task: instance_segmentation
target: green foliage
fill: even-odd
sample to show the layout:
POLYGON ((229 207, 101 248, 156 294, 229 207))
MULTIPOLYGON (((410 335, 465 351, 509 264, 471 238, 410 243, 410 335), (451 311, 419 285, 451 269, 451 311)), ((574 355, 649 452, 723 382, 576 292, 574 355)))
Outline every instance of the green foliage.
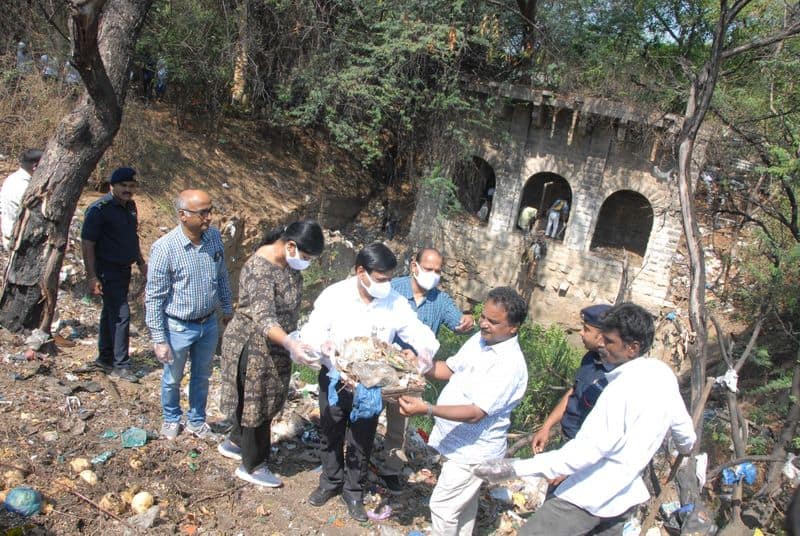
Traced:
MULTIPOLYGON (((512 414, 511 425, 513 430, 529 431, 542 422, 574 381, 574 376, 584 351, 569 345, 564 331, 558 326, 544 327, 540 325, 526 322, 519 331, 519 342, 528 366, 528 384, 524 398, 512 414)), ((441 346, 436 358, 445 359, 457 352, 470 335, 457 334, 447 329, 440 329, 438 336, 441 346)), ((423 398, 434 403, 444 385, 437 382, 431 382, 426 389, 423 398)), ((480 309, 475 314, 479 319, 480 309)))
POLYGON ((223 2, 213 2, 206 0, 156 0, 153 6, 136 48, 135 67, 141 67, 148 58, 154 61, 162 60, 168 68, 168 98, 177 105, 179 109, 201 111, 212 116, 218 113, 229 98, 229 89, 232 81, 237 31, 236 19, 223 2))
POLYGON ((421 182, 421 186, 428 196, 439 201, 439 209, 437 212, 437 218, 444 218, 462 210, 462 206, 457 196, 457 190, 456 186, 451 178, 443 175, 441 172, 441 165, 437 164, 428 176, 424 177, 421 182))
POLYGON ((574 378, 583 350, 570 346, 566 339, 566 335, 560 327, 554 325, 547 328, 537 324, 525 323, 519 333, 520 344, 528 365, 528 386, 524 398, 512 415, 512 429, 528 431, 543 421, 568 388, 572 386, 574 378))

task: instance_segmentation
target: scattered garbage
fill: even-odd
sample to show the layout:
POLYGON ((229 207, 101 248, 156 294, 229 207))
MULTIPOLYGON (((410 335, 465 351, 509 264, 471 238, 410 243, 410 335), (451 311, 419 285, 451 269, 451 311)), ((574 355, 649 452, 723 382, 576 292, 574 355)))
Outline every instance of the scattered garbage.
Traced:
POLYGON ((742 480, 748 485, 752 485, 755 483, 757 476, 757 468, 750 462, 744 462, 733 467, 729 467, 722 470, 722 481, 724 485, 732 485, 742 480))
POLYGON ((660 509, 665 518, 669 517, 672 513, 677 511, 681 507, 680 502, 676 501, 671 501, 673 502, 669 502, 661 504, 660 509))
POLYGON ((42 505, 42 495, 36 490, 26 486, 20 486, 12 489, 7 493, 4 503, 5 508, 9 511, 25 517, 29 517, 37 514, 41 511, 42 505))
POLYGON ((513 500, 513 494, 509 488, 503 487, 498 487, 490 490, 490 496, 495 499, 508 504, 512 504, 513 500))
POLYGON ((51 341, 51 337, 46 333, 40 329, 36 328, 31 332, 30 336, 26 339, 25 343, 31 350, 36 351, 40 350, 47 342, 51 341))
POLYGON ((83 480, 88 484, 93 486, 97 484, 99 480, 95 472, 89 469, 87 469, 80 472, 79 476, 83 480))
POLYGON ((113 450, 104 451, 92 458, 91 464, 96 465, 101 465, 107 461, 113 456, 114 452, 113 450))
POLYGON ((367 517, 374 521, 382 521, 387 519, 391 516, 392 512, 392 507, 388 504, 384 504, 373 510, 366 510, 367 517))
POLYGON ((149 508, 144 512, 132 516, 127 519, 128 523, 140 529, 145 530, 151 529, 160 516, 160 506, 154 505, 149 508))
POLYGON ((122 433, 121 439, 123 448, 134 448, 144 446, 147 441, 147 434, 145 430, 137 427, 131 427, 122 433))
POLYGON ((91 468, 91 462, 86 458, 74 458, 70 463, 71 468, 75 473, 79 473, 87 469, 91 468))
POLYGON ((149 492, 145 491, 141 491, 134 496, 131 502, 131 509, 138 514, 141 514, 147 511, 154 503, 154 498, 149 492))
POLYGON ((316 428, 308 428, 303 432, 301 436, 301 440, 304 444, 312 446, 316 446, 320 445, 320 437, 318 432, 316 428))
POLYGON ((13 488, 22 484, 25 480, 25 473, 18 469, 12 469, 7 471, 3 475, 3 481, 6 488, 13 488))
POLYGON ((124 511, 126 506, 120 496, 112 492, 110 492, 103 495, 99 502, 99 506, 100 506, 108 511, 118 515, 124 511))
POLYGON ((791 481, 792 485, 796 486, 800 481, 800 471, 795 465, 793 461, 796 457, 793 453, 787 453, 787 459, 782 469, 782 473, 787 479, 791 481))
POLYGON ((634 517, 626 522, 623 527, 622 534, 624 536, 640 536, 642 528, 640 523, 638 519, 634 517))
POLYGON ((670 321, 674 321, 677 317, 677 312, 675 311, 669 311, 665 316, 666 320, 670 321))

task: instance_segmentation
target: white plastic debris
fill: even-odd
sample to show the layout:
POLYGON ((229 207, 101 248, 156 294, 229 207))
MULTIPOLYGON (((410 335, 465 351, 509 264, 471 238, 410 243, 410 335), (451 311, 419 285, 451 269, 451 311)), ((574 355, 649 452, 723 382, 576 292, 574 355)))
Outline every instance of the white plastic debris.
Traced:
POLYGON ((787 453, 787 459, 782 470, 783 475, 795 486, 800 482, 800 470, 794 465, 793 461, 796 456, 791 453, 787 453))
POLYGON ((723 385, 729 389, 730 391, 735 393, 738 392, 738 376, 737 372, 733 368, 729 368, 723 376, 720 376, 715 379, 715 383, 723 385))

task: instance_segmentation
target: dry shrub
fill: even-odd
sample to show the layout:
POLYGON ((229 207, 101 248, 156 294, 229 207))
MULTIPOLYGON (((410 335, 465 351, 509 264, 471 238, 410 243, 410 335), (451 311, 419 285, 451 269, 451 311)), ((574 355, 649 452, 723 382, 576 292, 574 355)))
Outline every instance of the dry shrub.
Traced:
POLYGON ((30 148, 43 148, 61 119, 75 104, 78 98, 78 90, 59 81, 44 80, 36 73, 24 76, 19 76, 7 57, 0 61, 0 123, 3 135, 0 139, 0 152, 14 159, 23 151, 30 148))
MULTIPOLYGON (((4 55, 0 60, 0 126, 3 134, 0 138, 0 154, 6 155, 9 160, 15 163, 18 155, 28 148, 44 148, 59 123, 78 103, 84 90, 82 85, 70 86, 60 81, 45 80, 35 73, 21 77, 14 68, 13 59, 4 55)), ((122 124, 113 144, 98 164, 94 179, 90 179, 90 185, 99 189, 107 176, 116 168, 125 165, 134 165, 145 158, 147 151, 147 140, 150 127, 147 114, 142 112, 143 104, 131 99, 126 106, 122 124)))

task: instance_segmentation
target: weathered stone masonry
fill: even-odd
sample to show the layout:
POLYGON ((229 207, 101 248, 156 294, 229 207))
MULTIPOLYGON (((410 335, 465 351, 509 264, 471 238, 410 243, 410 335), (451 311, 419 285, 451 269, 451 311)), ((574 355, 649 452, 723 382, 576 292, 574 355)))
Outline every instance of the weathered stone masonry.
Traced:
POLYGON ((488 287, 516 284, 525 238, 515 227, 527 183, 556 175, 568 183, 571 194, 571 209, 563 241, 550 240, 547 254, 537 269, 538 288, 530 303, 535 318, 546 319, 553 307, 579 308, 593 302, 610 302, 616 297, 622 268, 621 256, 592 250, 592 242, 604 202, 618 192, 616 199, 628 200, 628 205, 614 203, 604 212, 625 224, 611 230, 623 240, 631 236, 647 240, 643 258, 630 267, 629 299, 651 306, 667 305, 669 296, 670 266, 682 233, 675 182, 655 168, 669 169, 674 165, 669 151, 664 150, 670 136, 680 127, 675 117, 654 116, 620 104, 600 99, 569 99, 546 92, 506 86, 491 89, 507 99, 497 114, 499 127, 490 133, 475 135, 474 156, 490 164, 497 186, 487 224, 474 217, 444 219, 433 217, 434 208, 424 190, 420 192, 409 239, 415 244, 434 244, 448 255, 448 290, 463 301, 482 301, 488 287), (652 225, 648 232, 646 218, 630 219, 633 214, 651 214, 652 225))

